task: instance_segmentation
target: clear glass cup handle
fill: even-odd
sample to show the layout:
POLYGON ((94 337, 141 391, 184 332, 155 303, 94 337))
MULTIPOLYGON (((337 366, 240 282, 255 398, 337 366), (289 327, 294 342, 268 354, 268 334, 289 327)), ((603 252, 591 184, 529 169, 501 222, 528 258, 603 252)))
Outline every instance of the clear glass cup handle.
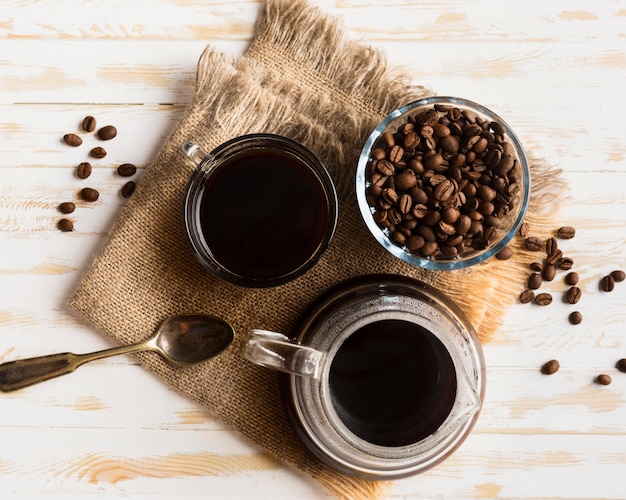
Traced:
POLYGON ((183 152, 188 158, 192 160, 194 164, 198 167, 208 156, 206 152, 198 145, 192 141, 186 141, 181 148, 183 152))
POLYGON ((242 346, 242 353, 245 359, 262 366, 284 372, 310 378, 319 378, 322 364, 326 354, 309 347, 291 342, 287 336, 279 333, 264 330, 252 329, 244 340, 242 346))

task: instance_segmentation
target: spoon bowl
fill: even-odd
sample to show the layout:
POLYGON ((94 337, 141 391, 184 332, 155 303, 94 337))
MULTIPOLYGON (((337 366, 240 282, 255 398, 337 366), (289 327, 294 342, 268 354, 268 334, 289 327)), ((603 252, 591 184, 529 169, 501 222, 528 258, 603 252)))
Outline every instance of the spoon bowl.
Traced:
POLYGON ((17 360, 0 364, 0 391, 7 392, 30 386, 72 372, 80 366, 88 362, 112 356, 142 351, 156 351, 166 362, 180 366, 188 366, 203 362, 225 350, 234 340, 234 329, 225 321, 210 315, 196 314, 182 314, 169 317, 161 324, 153 336, 143 341, 130 345, 120 346, 85 354, 76 354, 68 352, 17 360))

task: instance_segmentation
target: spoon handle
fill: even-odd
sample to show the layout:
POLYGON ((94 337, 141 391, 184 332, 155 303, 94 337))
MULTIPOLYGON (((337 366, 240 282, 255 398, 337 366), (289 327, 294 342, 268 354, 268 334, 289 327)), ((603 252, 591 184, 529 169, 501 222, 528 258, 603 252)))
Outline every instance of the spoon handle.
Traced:
POLYGON ((23 388, 63 375, 71 373, 82 364, 98 359, 152 348, 147 342, 136 344, 116 347, 86 354, 76 354, 68 352, 22 359, 0 364, 0 391, 8 392, 23 388))

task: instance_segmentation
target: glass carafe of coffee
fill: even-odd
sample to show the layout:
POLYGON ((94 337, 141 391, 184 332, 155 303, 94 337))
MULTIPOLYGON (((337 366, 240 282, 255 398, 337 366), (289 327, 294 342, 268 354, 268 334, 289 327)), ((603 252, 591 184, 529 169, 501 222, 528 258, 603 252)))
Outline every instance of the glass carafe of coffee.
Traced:
POLYGON ((446 296, 422 282, 395 275, 371 275, 343 283, 318 300, 300 322, 294 339, 275 332, 252 330, 242 344, 243 355, 254 363, 281 371, 281 391, 291 423, 307 447, 326 463, 343 472, 371 479, 394 479, 422 472, 448 457, 466 438, 478 417, 485 389, 485 366, 481 347, 473 329, 464 315, 446 296))

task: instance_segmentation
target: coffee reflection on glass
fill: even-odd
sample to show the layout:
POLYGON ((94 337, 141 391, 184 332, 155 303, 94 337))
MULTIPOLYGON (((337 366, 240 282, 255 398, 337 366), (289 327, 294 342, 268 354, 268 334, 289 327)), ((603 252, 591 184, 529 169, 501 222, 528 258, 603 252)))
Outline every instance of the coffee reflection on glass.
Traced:
POLYGON ((371 275, 343 283, 320 298, 305 315, 299 325, 294 339, 272 331, 252 330, 242 344, 243 355, 254 363, 281 371, 281 392, 290 421, 305 445, 322 460, 340 471, 371 479, 394 479, 422 472, 449 456, 466 438, 478 417, 484 393, 485 369, 481 347, 473 329, 463 314, 447 297, 428 285, 405 277, 390 275, 371 275))
POLYGON ((252 287, 264 287, 282 284, 303 274, 319 259, 333 236, 337 218, 337 200, 334 185, 325 167, 315 155, 303 146, 287 138, 270 134, 254 134, 234 138, 206 155, 194 142, 186 142, 182 150, 198 166, 188 184, 185 195, 183 214, 185 231, 195 255, 202 264, 219 276, 237 284, 252 287))

